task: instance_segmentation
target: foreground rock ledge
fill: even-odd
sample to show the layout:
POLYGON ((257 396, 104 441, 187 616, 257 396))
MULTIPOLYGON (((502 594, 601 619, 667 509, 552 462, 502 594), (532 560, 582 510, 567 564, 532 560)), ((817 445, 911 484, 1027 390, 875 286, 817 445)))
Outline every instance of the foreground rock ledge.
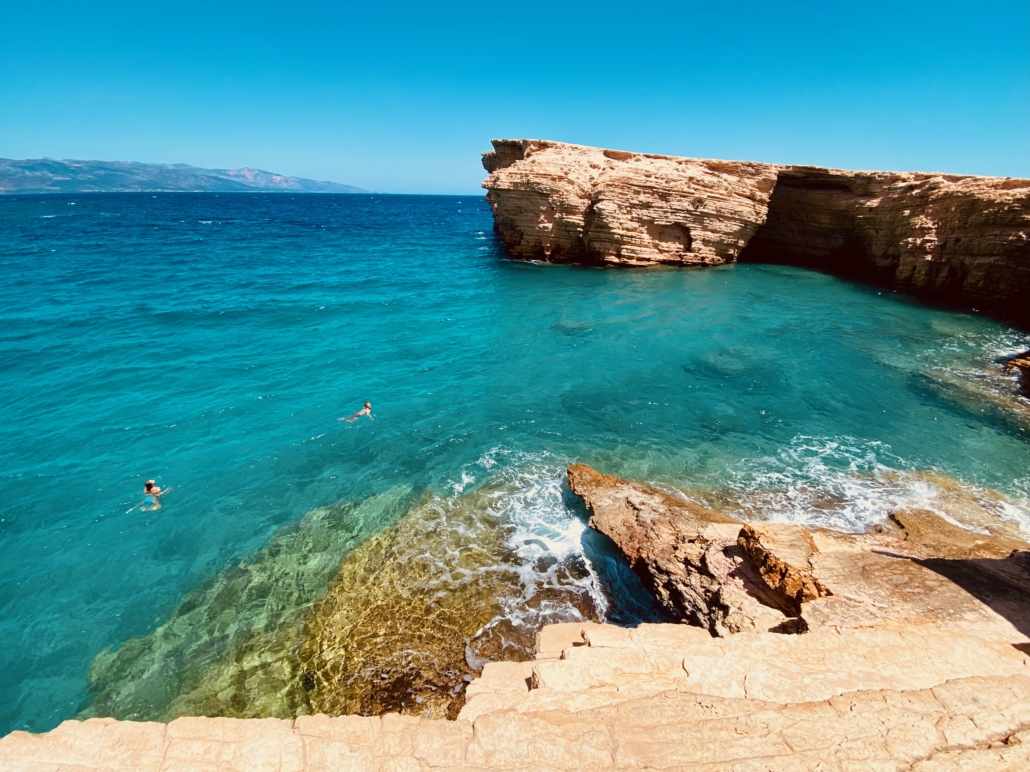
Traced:
POLYGON ((1030 180, 931 173, 861 172, 811 167, 674 157, 594 148, 542 140, 493 140, 493 150, 484 154, 483 165, 490 174, 483 184, 494 215, 495 228, 515 257, 552 261, 631 265, 715 265, 735 261, 776 262, 813 267, 867 279, 887 286, 988 311, 1022 324, 1030 324, 1030 305, 1024 301, 1030 286, 1030 180))
POLYGON ((0 769, 13 772, 131 770, 151 771, 506 770, 664 769, 717 771, 888 770, 925 772, 1030 769, 1030 665, 1027 606, 1030 601, 1025 543, 1009 537, 967 531, 929 512, 895 512, 889 525, 870 534, 842 534, 786 524, 743 523, 654 488, 575 465, 569 468, 570 485, 592 511, 591 526, 610 535, 669 611, 692 624, 642 625, 633 629, 588 623, 551 625, 537 633, 534 661, 489 663, 472 685, 456 722, 392 714, 376 717, 315 715, 293 719, 180 718, 166 725, 98 719, 66 722, 45 735, 14 732, 0 740, 0 769))
POLYGON ((703 630, 685 625, 645 625, 632 630, 591 623, 548 626, 538 634, 536 662, 488 664, 457 721, 427 720, 393 714, 373 718, 306 716, 293 721, 268 719, 180 718, 166 725, 97 719, 70 721, 42 736, 17 731, 0 740, 0 768, 13 772, 49 770, 243 771, 332 770, 573 770, 596 769, 783 770, 1025 770, 1030 764, 1030 681, 1027 657, 1011 646, 925 628, 909 633, 881 630, 821 631, 797 637, 770 633, 713 638, 703 630))

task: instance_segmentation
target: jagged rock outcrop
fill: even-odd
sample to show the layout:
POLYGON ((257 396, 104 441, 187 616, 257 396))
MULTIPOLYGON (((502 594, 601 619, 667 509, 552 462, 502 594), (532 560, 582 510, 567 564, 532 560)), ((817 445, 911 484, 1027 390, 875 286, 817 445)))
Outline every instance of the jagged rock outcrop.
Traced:
POLYGON ((737 520, 657 490, 599 473, 585 465, 572 465, 568 471, 571 490, 583 498, 592 515, 590 525, 614 541, 646 586, 673 617, 710 630, 713 634, 764 631, 792 623, 788 617, 795 605, 790 598, 767 584, 737 542, 742 526, 737 520))
POLYGON ((583 499, 591 515, 590 525, 613 540, 666 609, 677 618, 705 628, 714 635, 761 631, 800 632, 822 628, 872 628, 902 630, 917 626, 990 637, 1009 644, 1026 645, 1030 640, 1030 545, 1011 535, 973 532, 954 525, 932 511, 896 510, 886 524, 864 534, 848 534, 785 523, 744 523, 645 485, 598 473, 582 464, 569 467, 569 487, 583 499))
POLYGON ((1030 324, 1030 306, 1025 300, 1030 284, 1030 180, 925 173, 859 172, 812 167, 682 158, 600 149, 540 140, 496 140, 482 161, 490 175, 484 183, 499 233, 515 256, 542 260, 637 265, 655 264, 704 265, 738 260, 803 265, 874 281, 895 288, 975 308, 1030 324))
POLYGON ((813 558, 819 551, 810 534, 802 528, 784 528, 761 523, 743 524, 736 542, 767 585, 780 597, 786 598, 790 613, 794 616, 799 615, 803 603, 831 594, 814 575, 813 558))

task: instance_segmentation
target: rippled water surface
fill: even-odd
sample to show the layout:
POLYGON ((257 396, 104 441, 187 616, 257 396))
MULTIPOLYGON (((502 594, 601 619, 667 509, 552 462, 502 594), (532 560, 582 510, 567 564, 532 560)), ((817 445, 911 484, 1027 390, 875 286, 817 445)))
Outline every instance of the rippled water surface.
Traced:
MULTIPOLYGON (((326 673, 403 672, 398 652, 369 644, 359 667, 343 657, 311 671, 341 644, 319 630, 358 630, 353 605, 379 609, 396 638, 421 638, 440 668, 458 675, 521 645, 541 622, 582 616, 632 622, 655 614, 608 546, 585 529, 583 513, 562 485, 564 466, 575 459, 627 477, 650 480, 744 515, 861 529, 901 504, 964 496, 1017 527, 1030 525, 1026 404, 997 362, 1029 341, 994 321, 925 307, 899 296, 798 269, 752 265, 700 270, 617 271, 514 263, 502 257, 485 203, 477 197, 189 195, 97 195, 0 200, 0 405, 0 729, 46 729, 76 714, 157 717, 198 710, 236 715, 290 713, 333 702, 317 689, 326 673), (434 629, 389 610, 435 595, 462 599, 433 605, 434 629), (131 511, 148 476, 173 489, 158 512, 131 511), (375 420, 338 422, 370 399, 375 420), (457 640, 465 654, 449 661, 457 640)), ((383 695, 355 694, 346 705, 383 707, 383 695)), ((416 694, 399 677, 389 699, 416 694)))

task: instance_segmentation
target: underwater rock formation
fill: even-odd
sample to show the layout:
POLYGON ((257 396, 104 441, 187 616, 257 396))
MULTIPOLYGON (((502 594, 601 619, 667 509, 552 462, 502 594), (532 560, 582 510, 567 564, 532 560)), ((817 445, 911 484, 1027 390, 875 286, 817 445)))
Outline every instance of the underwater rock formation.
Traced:
POLYGON ((869 628, 902 629, 924 625, 948 631, 979 635, 1014 645, 1030 644, 1030 544, 1006 529, 984 524, 986 516, 974 524, 981 532, 959 527, 933 511, 903 508, 892 513, 888 522, 860 535, 784 523, 752 522, 747 524, 643 484, 625 481, 579 464, 569 467, 569 487, 582 498, 591 514, 590 525, 612 539, 669 612, 718 636, 742 632, 803 632, 820 628, 869 628))
POLYGON ((510 541, 515 527, 497 507, 513 489, 504 481, 454 498, 415 494, 405 485, 363 500, 318 508, 274 534, 268 548, 222 571, 189 593, 165 622, 152 632, 97 655, 89 671, 90 702, 78 716, 167 721, 185 715, 292 718, 316 712, 378 714, 395 711, 430 717, 454 716, 463 704, 463 689, 487 662, 530 658, 536 631, 546 623, 600 618, 589 568, 578 554, 535 564, 510 541))
POLYGON ((305 622, 316 601, 324 595, 344 556, 373 533, 398 519, 411 503, 411 487, 399 486, 366 499, 320 507, 273 535, 268 546, 253 556, 222 571, 187 595, 166 621, 150 634, 126 641, 119 648, 99 653, 89 671, 90 702, 80 713, 80 717, 109 717, 138 720, 168 720, 187 715, 290 718, 311 712, 297 665, 298 650, 304 640, 305 622))
POLYGON ((455 499, 429 498, 392 527, 373 536, 347 556, 326 595, 309 618, 300 657, 301 677, 313 713, 376 715, 395 711, 430 718, 455 717, 464 701, 464 687, 475 678, 485 661, 524 660, 531 656, 535 632, 546 620, 598 620, 598 610, 583 583, 587 569, 575 561, 555 562, 546 573, 529 572, 507 543, 509 526, 492 506, 497 490, 487 487, 455 499))
POLYGON ((514 256, 531 259, 623 265, 710 265, 736 261, 771 262, 805 266, 876 282, 882 285, 992 313, 1024 325, 1030 324, 1030 306, 1025 299, 1030 286, 1030 180, 929 173, 859 172, 811 167, 685 158, 608 150, 540 140, 493 140, 494 149, 484 154, 483 164, 490 175, 483 185, 494 214, 495 228, 514 256))

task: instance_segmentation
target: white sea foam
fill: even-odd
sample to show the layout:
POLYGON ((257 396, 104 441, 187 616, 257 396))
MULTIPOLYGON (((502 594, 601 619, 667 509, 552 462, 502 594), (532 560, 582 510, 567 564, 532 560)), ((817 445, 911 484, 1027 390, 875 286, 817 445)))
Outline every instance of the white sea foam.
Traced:
POLYGON ((957 525, 982 529, 983 521, 995 518, 1030 534, 1030 503, 1023 496, 1013 499, 923 470, 918 470, 894 453, 886 443, 846 437, 833 438, 797 436, 774 456, 745 459, 729 467, 729 488, 735 493, 734 504, 744 518, 822 526, 844 531, 859 532, 886 519, 893 510, 904 508, 921 508, 936 512, 957 525), (955 512, 976 510, 975 517, 956 519, 955 512))
MULTIPOLYGON (((588 618, 607 619, 609 602, 598 575, 584 549, 583 536, 587 524, 566 504, 563 495, 566 460, 542 455, 534 456, 497 447, 462 470, 460 481, 453 481, 450 486, 456 497, 480 483, 488 494, 488 511, 504 535, 505 548, 512 562, 500 570, 513 571, 517 579, 512 595, 502 599, 502 614, 491 620, 475 637, 487 634, 513 637, 512 646, 525 648, 538 628, 544 624, 588 618)), ((476 647, 472 646, 466 651, 466 660, 473 666, 480 661, 476 647)))

